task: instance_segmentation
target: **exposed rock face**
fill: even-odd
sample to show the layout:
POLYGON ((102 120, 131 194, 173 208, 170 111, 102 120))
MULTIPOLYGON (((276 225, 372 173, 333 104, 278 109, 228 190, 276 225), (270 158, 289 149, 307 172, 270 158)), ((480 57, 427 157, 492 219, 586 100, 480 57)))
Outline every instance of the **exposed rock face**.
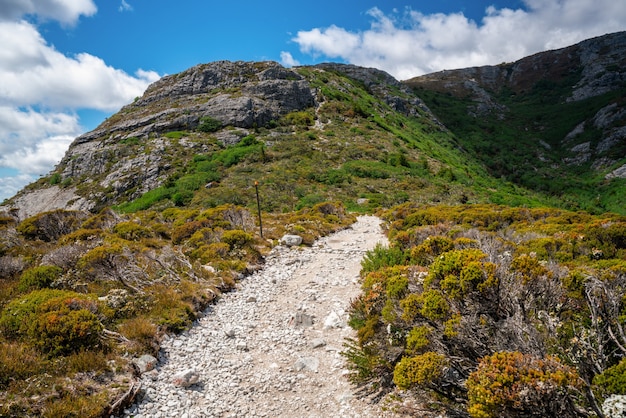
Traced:
POLYGON ((219 61, 214 63, 198 65, 178 74, 167 76, 149 86, 144 95, 133 103, 122 108, 120 112, 104 123, 97 129, 78 138, 76 142, 84 142, 106 135, 120 133, 124 137, 139 137, 152 133, 195 128, 203 116, 209 116, 218 120, 224 125, 246 128, 265 125, 280 116, 290 112, 307 108, 315 104, 314 93, 308 82, 294 70, 284 68, 275 62, 262 62, 258 63, 219 61))
MULTIPOLYGON (((620 32, 587 40, 572 46, 556 50, 538 53, 515 62, 497 65, 443 71, 422 76, 406 81, 407 85, 452 94, 460 98, 470 97, 473 103, 467 107, 468 114, 477 118, 493 115, 503 120, 511 111, 498 100, 504 94, 523 96, 538 88, 549 88, 550 83, 569 86, 571 92, 562 98, 563 102, 577 102, 602 95, 609 92, 623 91, 626 87, 626 32, 620 32)), ((592 168, 606 172, 605 178, 624 177, 624 169, 614 167, 624 155, 626 140, 626 108, 621 100, 615 99, 592 117, 582 121, 557 144, 555 151, 565 154, 561 162, 567 165, 591 164, 592 168), (591 142, 586 138, 601 130, 601 139, 591 142)))
POLYGON ((483 91, 496 92, 505 87, 516 93, 522 93, 532 89, 539 80, 558 81, 566 77, 580 75, 573 88, 572 94, 567 100, 576 101, 613 91, 621 87, 626 81, 626 31, 587 40, 572 46, 556 50, 538 53, 515 62, 493 66, 474 67, 455 70, 446 70, 414 78, 405 82, 411 86, 428 85, 431 89, 449 92, 458 95, 471 94, 477 85, 483 91))

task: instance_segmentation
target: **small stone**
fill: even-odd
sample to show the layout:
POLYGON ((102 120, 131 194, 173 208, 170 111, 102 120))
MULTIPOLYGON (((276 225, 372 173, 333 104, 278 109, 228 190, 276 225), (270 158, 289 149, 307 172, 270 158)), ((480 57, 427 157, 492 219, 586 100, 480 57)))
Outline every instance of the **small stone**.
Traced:
POLYGON ((247 304, 248 303, 250 303, 257 302, 257 298, 253 296, 251 296, 246 299, 247 304))
POLYGON ((311 315, 305 314, 301 312, 297 312, 292 318, 291 321, 292 325, 309 327, 308 326, 313 326, 313 318, 311 315))
POLYGON ((158 361, 154 356, 148 355, 147 354, 133 360, 133 362, 137 367, 142 374, 149 371, 153 370, 156 366, 158 361))
POLYGON ((177 386, 182 387, 188 387, 198 382, 199 380, 199 375, 197 371, 193 369, 187 369, 183 371, 176 374, 172 377, 172 383, 177 386))
POLYGON ((294 364, 294 369, 297 371, 308 370, 313 372, 317 372, 319 367, 319 360, 314 357, 304 357, 298 359, 294 364))
POLYGON ((245 351, 249 350, 248 349, 246 342, 242 342, 244 341, 240 342, 237 342, 236 347, 237 350, 245 351))
POLYGON ((315 349, 326 345, 326 341, 324 339, 320 338, 315 338, 317 339, 312 340, 311 344, 311 348, 315 349))
POLYGON ((224 331, 225 335, 229 338, 234 338, 236 334, 235 330, 232 328, 230 328, 224 331))
POLYGON ((341 328, 344 326, 344 322, 340 316, 334 311, 332 311, 326 318, 324 321, 324 329, 337 328, 341 328))

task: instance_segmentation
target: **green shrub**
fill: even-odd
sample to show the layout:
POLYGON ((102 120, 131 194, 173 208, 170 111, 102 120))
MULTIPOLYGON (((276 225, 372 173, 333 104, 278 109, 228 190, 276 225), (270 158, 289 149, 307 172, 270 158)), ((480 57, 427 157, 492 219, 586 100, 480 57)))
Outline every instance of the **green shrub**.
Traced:
POLYGON ((15 338, 27 334, 29 327, 34 320, 34 316, 41 305, 49 300, 56 298, 71 297, 77 294, 70 291, 50 289, 36 290, 20 298, 15 299, 8 304, 4 309, 0 318, 0 327, 6 337, 15 338))
POLYGON ((49 177, 49 184, 54 185, 56 185, 60 183, 62 178, 60 173, 55 173, 49 177))
POLYGON ((98 344, 103 327, 95 314, 85 309, 72 309, 72 300, 62 305, 59 309, 41 313, 37 315, 30 331, 30 337, 43 352, 52 356, 63 355, 94 347, 98 344))
POLYGON ((222 123, 218 120, 209 116, 205 116, 200 119, 197 129, 202 132, 210 133, 218 131, 222 127, 222 123))
POLYGON ((607 369, 602 373, 595 376, 592 383, 596 386, 596 390, 600 393, 603 398, 611 394, 626 395, 626 358, 623 359, 617 364, 607 369))
POLYGON ((517 352, 499 352, 482 359, 476 371, 470 374, 467 383, 469 404, 468 411, 473 418, 517 417, 530 416, 529 411, 535 411, 543 416, 560 416, 573 417, 577 415, 563 413, 568 409, 561 406, 567 405, 572 401, 571 396, 575 396, 573 392, 580 383, 577 373, 572 369, 562 364, 555 358, 550 357, 541 359, 517 352))
POLYGON ((143 238, 147 238, 152 236, 152 233, 149 228, 143 226, 135 222, 129 221, 119 223, 112 229, 116 234, 122 238, 128 240, 139 240, 143 238))
POLYGON ((426 388, 431 388, 436 386, 441 379, 447 363, 445 356, 434 352, 429 352, 412 357, 405 357, 394 367, 393 380, 397 387, 401 389, 426 388))
POLYGON ((412 354, 416 354, 425 348, 430 344, 429 337, 433 330, 430 326, 426 325, 423 325, 412 328, 407 336, 406 341, 406 349, 407 353, 412 354))
POLYGON ((407 261, 407 257, 405 253, 401 248, 393 246, 389 247, 384 246, 381 244, 377 244, 373 250, 367 251, 361 263, 362 269, 361 274, 363 275, 380 269, 386 267, 390 267, 398 265, 404 265, 407 261))
POLYGON ((428 319, 435 321, 446 318, 450 310, 450 306, 441 292, 435 289, 431 289, 424 292, 421 296, 422 305, 420 311, 421 315, 428 319))
POLYGON ((59 266, 38 266, 25 270, 20 277, 18 289, 23 292, 30 290, 46 288, 50 286, 53 281, 60 277, 62 270, 59 266))
POLYGON ((238 248, 242 248, 247 245, 254 241, 254 237, 250 234, 242 230, 235 229, 237 230, 230 230, 226 231, 222 234, 221 241, 229 245, 231 250, 238 248))
POLYGON ((34 291, 23 297, 12 301, 7 305, 0 318, 0 327, 7 337, 25 339, 46 353, 52 355, 63 355, 97 346, 103 327, 96 315, 97 309, 96 303, 84 295, 69 291, 44 289, 34 291))

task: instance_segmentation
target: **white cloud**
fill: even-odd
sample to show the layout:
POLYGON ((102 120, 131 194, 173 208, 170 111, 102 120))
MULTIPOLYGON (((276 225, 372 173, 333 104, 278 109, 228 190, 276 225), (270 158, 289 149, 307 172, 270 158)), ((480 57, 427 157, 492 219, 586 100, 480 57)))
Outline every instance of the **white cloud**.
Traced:
POLYGON ((38 112, 31 109, 18 109, 6 106, 0 106, 0 166, 16 168, 25 173, 35 173, 42 174, 42 166, 50 167, 60 159, 72 139, 81 132, 77 115, 60 112, 38 112), (55 149, 49 149, 52 143, 55 149), (31 159, 36 155, 37 159, 31 159))
POLYGON ((0 4, 0 20, 15 20, 20 18, 25 15, 37 15, 39 18, 55 20, 65 24, 75 24, 81 15, 88 16, 94 15, 97 11, 95 3, 91 0, 3 0, 0 4))
POLYGON ((339 58, 354 64, 383 69, 400 79, 405 79, 426 73, 447 69, 494 64, 516 60, 539 51, 567 46, 588 38, 626 29, 626 9, 621 1, 609 0, 525 0, 525 9, 497 9, 492 6, 486 9, 484 18, 478 23, 467 18, 461 13, 426 15, 410 9, 386 15, 376 7, 367 12, 373 19, 369 29, 356 32, 333 25, 327 27, 301 31, 293 38, 302 52, 317 57, 339 58))
POLYGON ((300 64, 298 60, 294 59, 291 53, 285 51, 281 51, 280 56, 281 63, 283 66, 288 67, 299 66, 300 64))
POLYGON ((18 174, 9 178, 0 179, 0 198, 14 194, 18 185, 22 186, 33 179, 33 175, 47 174, 62 157, 73 139, 83 132, 76 112, 80 109, 95 109, 108 112, 114 111, 143 93, 146 87, 160 77, 156 72, 141 70, 132 75, 108 65, 100 58, 86 53, 67 56, 57 50, 45 40, 36 25, 20 18, 26 14, 42 19, 54 19, 63 24, 75 24, 82 14, 86 16, 96 13, 95 4, 90 0, 2 0, 0 7, 0 100, 0 169, 10 167, 18 170, 18 174))
POLYGON ((133 11, 133 7, 129 3, 124 0, 122 0, 118 10, 121 12, 129 11, 133 11))
POLYGON ((103 60, 90 54, 82 53, 72 57, 66 56, 47 44, 34 25, 24 21, 19 22, 0 22, 0 44, 4 45, 0 52, 0 103, 19 106, 38 104, 58 108, 68 107, 72 108, 81 107, 111 111, 117 109, 136 96, 141 95, 149 83, 159 79, 158 73, 142 71, 136 76, 131 76, 120 70, 107 65, 103 60))
POLYGON ((0 177, 0 204, 6 199, 13 196, 27 184, 28 184, 38 179, 36 176, 25 174, 19 174, 12 176, 0 177))

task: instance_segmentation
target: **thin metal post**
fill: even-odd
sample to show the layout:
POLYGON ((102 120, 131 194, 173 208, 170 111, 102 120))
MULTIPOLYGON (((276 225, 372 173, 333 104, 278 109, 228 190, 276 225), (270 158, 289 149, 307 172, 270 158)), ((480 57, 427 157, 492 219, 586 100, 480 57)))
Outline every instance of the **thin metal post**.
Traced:
POLYGON ((255 181, 255 187, 257 203, 258 214, 260 230, 260 235, 262 239, 263 237, 263 231, 261 214, 260 201, 259 196, 258 185, 258 181, 255 181))

